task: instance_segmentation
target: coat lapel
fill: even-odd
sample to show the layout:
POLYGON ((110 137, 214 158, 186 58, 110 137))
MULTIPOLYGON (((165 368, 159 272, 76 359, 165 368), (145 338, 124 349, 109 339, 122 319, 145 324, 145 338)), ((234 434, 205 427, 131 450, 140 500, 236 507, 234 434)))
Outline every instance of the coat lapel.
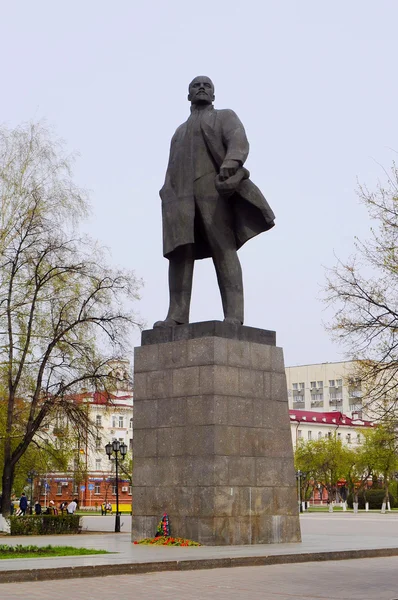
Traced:
POLYGON ((225 155, 225 150, 222 144, 221 137, 219 134, 217 120, 217 110, 213 110, 207 112, 203 117, 201 121, 201 129, 207 146, 216 164, 220 167, 223 162, 225 155))

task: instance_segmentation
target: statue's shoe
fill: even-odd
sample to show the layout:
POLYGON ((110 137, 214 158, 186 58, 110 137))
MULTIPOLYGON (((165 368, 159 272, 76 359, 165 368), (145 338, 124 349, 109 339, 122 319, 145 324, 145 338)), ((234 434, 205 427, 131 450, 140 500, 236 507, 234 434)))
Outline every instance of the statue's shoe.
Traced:
POLYGON ((174 327, 178 325, 179 325, 179 323, 172 319, 168 318, 163 321, 161 320, 154 323, 153 328, 159 328, 174 327))
POLYGON ((224 324, 225 323, 233 325, 238 325, 240 326, 244 324, 238 319, 232 318, 225 318, 224 320, 224 324))

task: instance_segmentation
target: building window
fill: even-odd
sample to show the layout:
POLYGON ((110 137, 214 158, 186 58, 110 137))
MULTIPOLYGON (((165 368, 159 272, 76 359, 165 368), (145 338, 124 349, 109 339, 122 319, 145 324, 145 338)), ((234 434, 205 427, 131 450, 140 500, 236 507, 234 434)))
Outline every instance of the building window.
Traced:
POLYGON ((79 484, 75 483, 73 488, 74 490, 73 494, 76 495, 80 492, 79 491, 78 485, 79 484))
POLYGON ((335 387, 335 380, 329 380, 329 387, 335 387))
POLYGON ((298 390, 298 383, 293 383, 292 386, 293 390, 298 390))
POLYGON ((117 419, 115 415, 113 415, 111 421, 112 424, 112 428, 116 428, 117 426, 117 419))
POLYGON ((112 494, 115 495, 116 495, 116 485, 112 485, 112 494))
POLYGON ((323 381, 317 381, 317 385, 316 387, 318 388, 323 389, 323 381))
POLYGON ((361 442, 361 435, 359 434, 357 434, 357 443, 360 444, 361 442))
POLYGON ((312 394, 311 399, 313 401, 319 402, 323 402, 323 393, 315 393, 317 394, 312 394))
POLYGON ((101 448, 101 437, 97 437, 96 440, 96 450, 100 450, 101 448))
POLYGON ((119 428, 123 428, 124 426, 124 420, 123 416, 119 416, 119 428))
POLYGON ((316 388, 316 381, 311 381, 310 384, 310 388, 316 388))
POLYGON ((299 385, 299 389, 303 391, 305 390, 305 383, 303 382, 301 382, 297 385, 299 385))
POLYGON ((338 405, 341 405, 343 401, 342 395, 342 391, 334 391, 329 393, 329 403, 337 410, 338 405))
POLYGON ((96 471, 101 470, 101 459, 96 459, 95 462, 95 469, 98 470, 96 471))
POLYGON ((342 385, 342 379, 337 379, 336 382, 336 386, 341 387, 342 385))
POLYGON ((311 440, 312 438, 312 432, 310 429, 307 434, 308 436, 308 440, 311 440))
POLYGON ((132 429, 133 429, 133 418, 130 418, 129 423, 129 428, 132 429))
POLYGON ((132 437, 129 441, 129 447, 132 452, 133 446, 133 440, 132 437))
POLYGON ((101 427, 102 425, 102 416, 100 415, 96 415, 96 425, 97 427, 101 427))
POLYGON ((351 444, 351 433, 348 433, 347 436, 347 443, 350 444, 351 444))
POLYGON ((99 482, 95 482, 94 487, 95 485, 94 490, 94 494, 95 494, 99 495, 100 493, 100 484, 99 482))
POLYGON ((57 484, 57 490, 56 494, 58 495, 62 495, 62 484, 63 483, 59 482, 57 484))
POLYGON ((322 432, 318 432, 318 438, 319 440, 322 439, 322 432))
POLYGON ((131 495, 132 495, 132 485, 129 485, 128 488, 128 494, 131 495))
POLYGON ((297 433, 298 440, 299 439, 303 438, 302 437, 302 430, 298 430, 297 433))

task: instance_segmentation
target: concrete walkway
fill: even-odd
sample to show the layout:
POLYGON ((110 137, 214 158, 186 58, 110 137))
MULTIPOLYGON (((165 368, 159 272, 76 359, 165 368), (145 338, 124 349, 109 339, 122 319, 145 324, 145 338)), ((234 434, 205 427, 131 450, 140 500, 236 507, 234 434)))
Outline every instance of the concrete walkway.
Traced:
POLYGON ((113 576, 69 579, 62 581, 41 581, 4 584, 0 585, 1 600, 65 600, 71 598, 82 600, 154 600, 270 600, 390 600, 398 598, 398 557, 339 561, 331 561, 320 563, 290 564, 222 569, 212 569, 196 571, 164 572, 113 576))
MULTIPOLYGON (((115 532, 115 515, 84 515, 82 518, 82 527, 83 531, 100 532, 115 532)), ((122 533, 126 533, 131 531, 132 527, 132 519, 131 515, 126 515, 122 514, 120 518, 120 528, 122 533)))
POLYGON ((128 533, 114 534, 85 534, 72 536, 2 537, 0 543, 48 545, 67 545, 108 550, 114 554, 89 556, 0 560, 0 582, 24 581, 119 574, 224 567, 332 560, 398 555, 398 513, 384 515, 371 513, 355 515, 351 513, 303 514, 301 521, 303 542, 299 544, 285 544, 242 546, 202 547, 151 547, 132 544, 128 533))

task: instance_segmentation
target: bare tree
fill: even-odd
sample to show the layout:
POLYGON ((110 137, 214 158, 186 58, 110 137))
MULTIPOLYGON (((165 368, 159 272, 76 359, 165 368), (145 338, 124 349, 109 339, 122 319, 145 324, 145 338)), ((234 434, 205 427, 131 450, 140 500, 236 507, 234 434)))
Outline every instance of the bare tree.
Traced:
POLYGON ((364 408, 373 416, 380 419, 396 420, 398 415, 398 216, 398 170, 394 162, 390 171, 385 173, 387 181, 385 185, 379 184, 375 192, 369 191, 366 187, 360 186, 358 192, 361 202, 365 205, 374 224, 370 233, 370 239, 363 242, 356 239, 356 254, 345 263, 339 261, 336 267, 328 271, 327 277, 326 300, 336 311, 330 329, 336 338, 344 343, 350 356, 358 362, 355 377, 362 382, 364 408))
POLYGON ((0 129, 0 192, 1 214, 0 245, 0 383, 5 410, 5 430, 2 437, 4 464, 2 480, 3 514, 7 514, 16 466, 47 418, 54 412, 62 412, 75 429, 86 431, 90 426, 87 412, 82 404, 73 401, 73 396, 84 386, 104 389, 112 377, 106 362, 123 357, 128 350, 130 328, 141 325, 132 310, 132 302, 137 299, 140 285, 133 273, 111 268, 106 263, 104 251, 89 239, 78 234, 77 225, 88 209, 86 194, 73 183, 71 172, 72 157, 65 156, 62 145, 41 123, 22 125, 15 130, 0 129))

